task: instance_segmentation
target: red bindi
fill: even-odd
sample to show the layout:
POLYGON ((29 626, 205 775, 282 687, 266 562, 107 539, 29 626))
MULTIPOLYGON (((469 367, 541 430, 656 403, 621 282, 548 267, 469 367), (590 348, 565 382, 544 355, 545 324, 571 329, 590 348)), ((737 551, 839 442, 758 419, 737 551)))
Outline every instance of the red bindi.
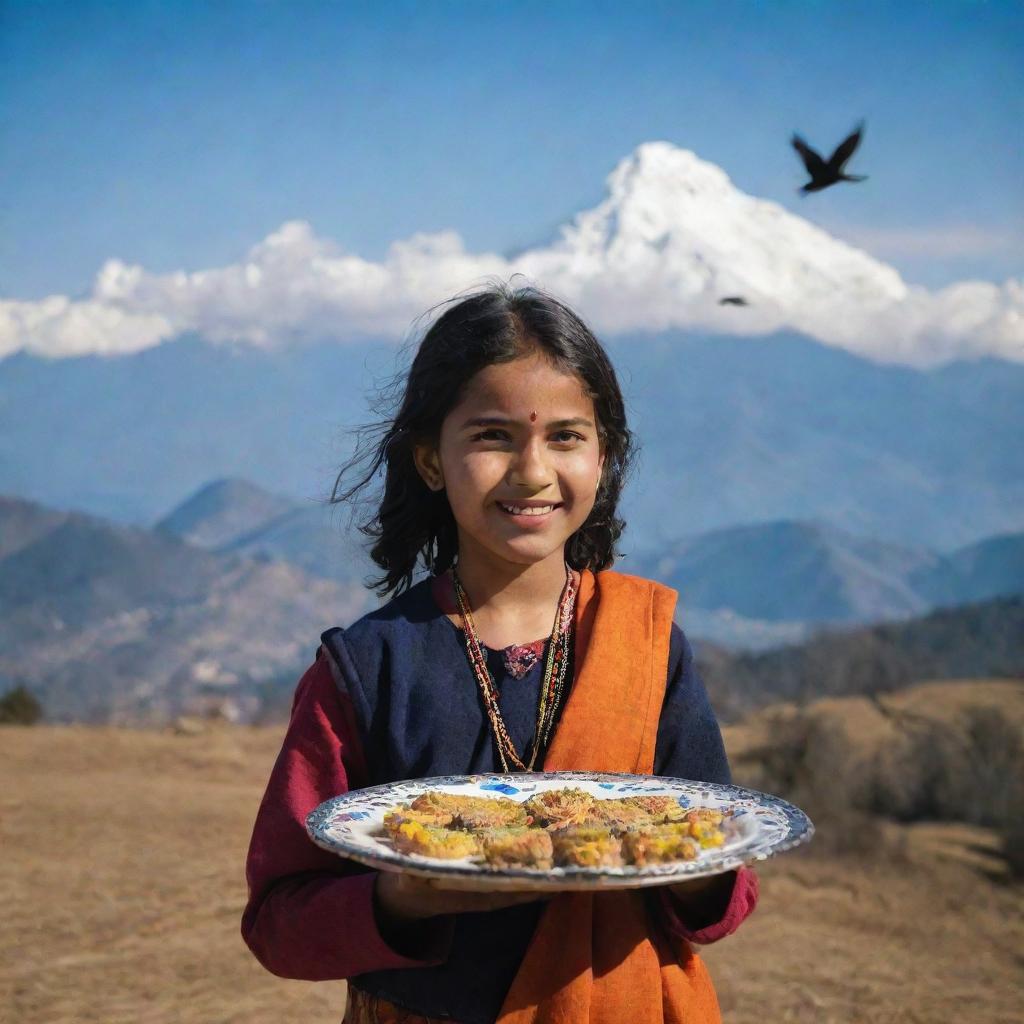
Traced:
POLYGON ((537 418, 537 414, 536 411, 532 411, 530 417, 531 422, 535 422, 537 418))

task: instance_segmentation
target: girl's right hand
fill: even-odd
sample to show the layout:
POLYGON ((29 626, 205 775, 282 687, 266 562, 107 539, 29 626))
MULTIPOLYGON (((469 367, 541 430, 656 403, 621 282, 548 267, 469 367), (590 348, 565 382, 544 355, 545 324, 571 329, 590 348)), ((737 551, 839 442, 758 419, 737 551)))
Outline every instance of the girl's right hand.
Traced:
POLYGON ((443 884, 435 880, 395 872, 381 871, 377 877, 375 887, 375 901, 377 909, 385 918, 385 923, 399 925, 441 915, 489 911, 549 898, 549 894, 497 891, 468 891, 443 888, 443 884))

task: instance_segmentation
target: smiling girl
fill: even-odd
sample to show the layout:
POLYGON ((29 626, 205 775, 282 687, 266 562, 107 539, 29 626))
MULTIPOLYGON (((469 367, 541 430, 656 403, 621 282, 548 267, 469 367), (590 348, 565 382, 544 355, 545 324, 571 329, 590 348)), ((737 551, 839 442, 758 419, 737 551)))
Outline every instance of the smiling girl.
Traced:
POLYGON ((634 447, 615 373, 601 345, 575 312, 537 289, 496 285, 452 304, 427 330, 413 360, 399 407, 377 441, 345 469, 368 457, 368 472, 347 491, 336 485, 335 499, 346 502, 383 472, 383 489, 373 517, 365 526, 386 604, 345 629, 330 629, 296 690, 290 723, 255 823, 247 865, 249 896, 241 931, 253 954, 273 974, 309 980, 350 979, 346 1024, 447 1021, 463 1024, 614 1024, 634 1021, 703 1024, 720 1019, 713 985, 692 944, 712 942, 734 931, 757 904, 757 878, 749 868, 654 890, 556 895, 461 892, 403 874, 374 871, 321 850, 306 835, 304 819, 322 801, 355 788, 436 775, 568 769, 644 773, 723 783, 731 781, 719 730, 685 636, 673 620, 677 594, 659 583, 610 571, 624 524, 616 510, 634 447))

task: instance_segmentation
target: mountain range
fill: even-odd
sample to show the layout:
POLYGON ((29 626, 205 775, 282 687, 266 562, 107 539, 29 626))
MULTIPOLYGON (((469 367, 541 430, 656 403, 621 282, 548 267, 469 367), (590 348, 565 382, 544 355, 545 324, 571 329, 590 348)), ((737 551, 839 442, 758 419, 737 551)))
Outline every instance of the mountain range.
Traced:
MULTIPOLYGON (((180 713, 212 710, 241 722, 281 713, 324 628, 350 623, 377 603, 363 584, 373 567, 330 507, 307 507, 237 479, 212 482, 166 515, 153 530, 126 526, 79 513, 59 511, 14 498, 0 498, 0 689, 27 684, 54 720, 158 722, 180 713)), ((712 666, 731 665, 718 686, 731 702, 749 703, 747 680, 761 649, 808 637, 825 625, 833 629, 894 617, 905 618, 938 605, 1024 593, 1024 534, 996 537, 947 556, 875 542, 815 523, 769 523, 700 535, 674 545, 655 562, 625 558, 619 568, 659 578, 680 590, 679 620, 712 666), (750 653, 729 653, 721 644, 747 648, 750 653)))
POLYGON ((78 513, 59 513, 16 499, 0 498, 0 690, 26 684, 37 696, 51 719, 58 721, 163 722, 177 714, 212 709, 235 720, 250 722, 293 690, 300 671, 312 660, 322 629, 352 621, 369 607, 364 589, 313 577, 287 562, 249 559, 207 551, 164 532, 120 525, 78 513))
MULTIPOLYGON (((996 536, 944 555, 930 550, 855 536, 826 523, 811 521, 779 521, 716 530, 677 540, 654 551, 630 553, 619 564, 620 569, 665 581, 680 592, 680 615, 692 633, 727 645, 757 649, 799 640, 823 625, 850 625, 913 617, 939 605, 955 605, 1024 591, 1024 533, 996 536)), ((222 552, 289 561, 312 574, 344 583, 361 583, 379 572, 369 559, 349 513, 336 506, 292 503, 243 480, 222 480, 209 483, 163 518, 156 527, 222 552)))

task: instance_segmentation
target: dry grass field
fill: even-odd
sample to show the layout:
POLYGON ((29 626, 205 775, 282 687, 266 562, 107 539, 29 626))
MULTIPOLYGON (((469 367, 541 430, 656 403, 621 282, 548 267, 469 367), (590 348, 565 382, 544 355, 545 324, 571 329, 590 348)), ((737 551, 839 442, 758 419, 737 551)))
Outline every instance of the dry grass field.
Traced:
MULTIPOLYGON (((237 926, 245 896, 243 866, 249 830, 282 730, 210 726, 193 734, 82 727, 7 727, 0 730, 0 762, 5 783, 0 808, 0 901, 0 1018, 13 1024, 291 1024, 337 1024, 343 1014, 344 984, 285 982, 264 972, 244 948, 237 926)), ((888 827, 878 855, 841 858, 824 852, 842 845, 842 835, 762 866, 762 905, 738 934, 704 951, 718 986, 726 1021, 735 1024, 963 1021, 978 1024, 1018 1021, 1024 985, 1024 889, 1006 882, 993 834, 963 826, 888 827)))

